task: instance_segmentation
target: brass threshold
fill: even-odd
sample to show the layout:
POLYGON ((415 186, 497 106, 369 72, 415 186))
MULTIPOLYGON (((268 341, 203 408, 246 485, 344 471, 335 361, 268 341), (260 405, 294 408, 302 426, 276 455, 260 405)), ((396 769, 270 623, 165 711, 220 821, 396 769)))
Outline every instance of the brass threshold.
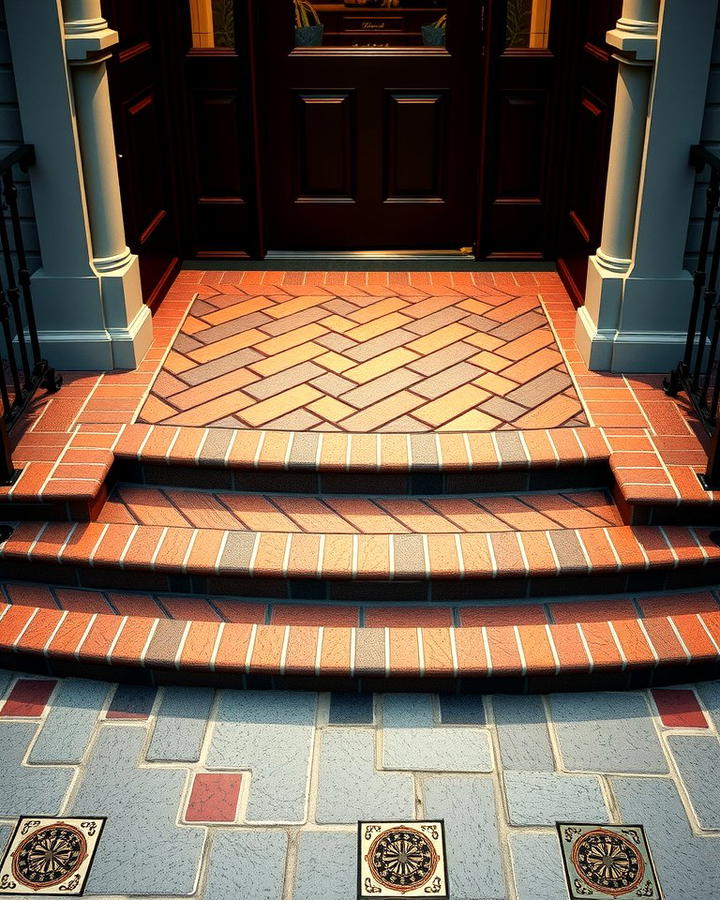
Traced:
POLYGON ((440 257, 474 259, 472 247, 465 247, 458 249, 402 250, 366 250, 344 251, 305 251, 301 250, 289 251, 272 250, 267 252, 266 259, 310 259, 315 260, 330 259, 335 260, 339 259, 390 260, 394 259, 411 260, 432 260, 440 257))

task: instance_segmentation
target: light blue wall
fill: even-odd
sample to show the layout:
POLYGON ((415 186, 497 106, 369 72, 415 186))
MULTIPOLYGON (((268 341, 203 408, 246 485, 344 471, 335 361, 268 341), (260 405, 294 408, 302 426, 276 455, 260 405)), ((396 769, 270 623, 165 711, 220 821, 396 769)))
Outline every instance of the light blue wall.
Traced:
MULTIPOLYGON (((4 0, 0 0, 0 157, 15 149, 23 140, 6 26, 5 21, 4 0)), ((16 171, 18 182, 18 197, 23 229, 25 248, 32 271, 40 266, 40 259, 30 186, 25 175, 16 171)))

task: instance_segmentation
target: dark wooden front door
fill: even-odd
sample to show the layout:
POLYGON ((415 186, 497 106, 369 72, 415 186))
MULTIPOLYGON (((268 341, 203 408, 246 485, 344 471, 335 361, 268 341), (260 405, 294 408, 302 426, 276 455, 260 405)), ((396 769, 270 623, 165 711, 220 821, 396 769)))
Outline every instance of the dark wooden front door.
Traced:
POLYGON ((595 252, 600 244, 611 132, 617 77, 617 64, 613 59, 605 41, 606 32, 614 27, 621 14, 622 0, 585 0, 581 5, 572 0, 556 0, 558 25, 564 30, 563 40, 569 48, 569 63, 566 77, 571 89, 566 120, 563 124, 565 155, 563 167, 566 174, 565 184, 561 186, 562 205, 560 216, 558 270, 576 305, 584 303, 588 257, 595 252))
POLYGON ((123 202, 125 230, 129 247, 139 258, 143 295, 146 303, 154 304, 164 296, 181 264, 181 253, 175 180, 176 162, 171 139, 171 115, 168 107, 171 97, 171 89, 167 82, 166 57, 172 56, 173 49, 170 45, 177 17, 168 5, 168 0, 103 0, 103 12, 111 27, 119 32, 121 42, 114 49, 109 71, 115 135, 123 202))
POLYGON ((377 10, 316 2, 325 30, 322 48, 296 48, 290 0, 263 0, 257 4, 258 72, 266 246, 271 250, 334 250, 458 248, 475 245, 482 87, 482 3, 461 0, 377 10), (434 22, 447 9, 447 47, 423 48, 420 25, 434 22))

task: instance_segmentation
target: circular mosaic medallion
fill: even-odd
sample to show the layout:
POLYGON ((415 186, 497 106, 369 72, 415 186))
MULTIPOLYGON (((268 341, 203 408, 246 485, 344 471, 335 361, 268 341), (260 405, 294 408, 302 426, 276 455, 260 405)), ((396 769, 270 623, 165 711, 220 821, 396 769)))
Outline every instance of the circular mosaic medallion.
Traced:
POLYGON ((424 834, 411 828, 402 827, 390 829, 380 834, 371 845, 366 860, 376 881, 386 887, 403 893, 423 886, 433 875, 437 867, 439 857, 433 845, 424 834))
POLYGON ((572 860, 578 874, 586 883, 598 891, 611 896, 626 893, 637 887, 643 878, 645 866, 642 857, 634 845, 620 835, 603 829, 599 829, 588 833, 578 840, 573 849, 572 860))
POLYGON ((14 851, 12 867, 13 875, 21 884, 34 890, 59 884, 72 876, 79 868, 87 856, 87 845, 85 837, 82 832, 70 825, 61 822, 48 826, 44 826, 29 834, 14 851))

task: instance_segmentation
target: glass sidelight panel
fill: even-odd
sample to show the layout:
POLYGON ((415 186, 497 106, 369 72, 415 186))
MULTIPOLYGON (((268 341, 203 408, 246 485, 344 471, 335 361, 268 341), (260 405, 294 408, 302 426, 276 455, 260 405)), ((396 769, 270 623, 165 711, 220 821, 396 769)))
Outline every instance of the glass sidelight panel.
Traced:
POLYGON ((423 48, 441 50, 445 47, 448 22, 447 7, 441 0, 347 0, 343 3, 310 2, 310 0, 289 0, 294 17, 295 46, 299 48, 322 47, 356 49, 368 48, 391 49, 423 48))
POLYGON ((189 0, 191 15, 193 42, 193 47, 197 49, 235 49, 234 16, 235 0, 189 0))
POLYGON ((548 49, 548 42, 551 6, 551 0, 507 0, 507 21, 506 44, 509 49, 548 49))

